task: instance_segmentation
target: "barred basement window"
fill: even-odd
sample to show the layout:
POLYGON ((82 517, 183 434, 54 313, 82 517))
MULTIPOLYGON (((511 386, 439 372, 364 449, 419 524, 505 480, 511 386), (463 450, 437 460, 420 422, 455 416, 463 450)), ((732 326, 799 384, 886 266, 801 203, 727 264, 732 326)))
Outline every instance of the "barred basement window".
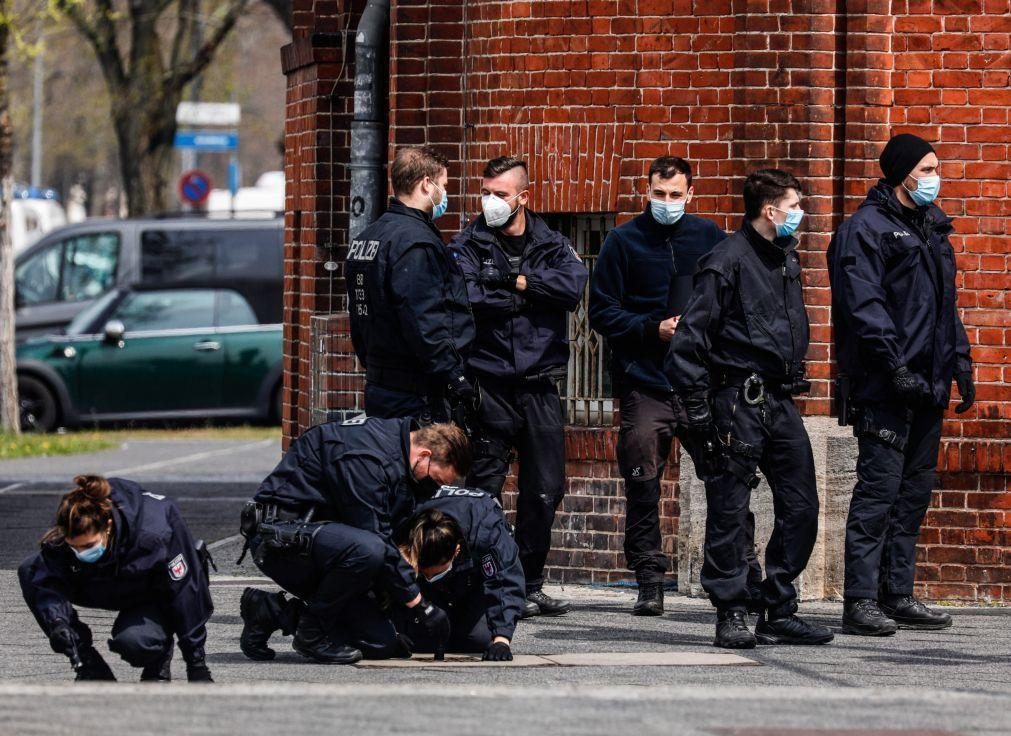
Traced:
MULTIPOLYGON (((588 316, 589 284, 588 280, 583 298, 571 316, 569 324, 570 356, 566 381, 559 387, 568 423, 585 426, 610 426, 613 422, 614 405, 605 339, 590 329, 588 316)), ((614 215, 546 214, 541 215, 549 226, 569 238, 591 275, 606 235, 615 225, 614 215)))

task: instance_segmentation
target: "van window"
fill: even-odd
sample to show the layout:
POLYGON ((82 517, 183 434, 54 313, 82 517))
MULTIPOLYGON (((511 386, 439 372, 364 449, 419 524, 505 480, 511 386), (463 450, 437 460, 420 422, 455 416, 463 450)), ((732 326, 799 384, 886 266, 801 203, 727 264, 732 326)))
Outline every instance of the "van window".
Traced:
POLYGON ((141 265, 142 281, 149 283, 167 283, 206 280, 210 279, 227 280, 237 279, 270 280, 281 278, 283 257, 280 231, 273 228, 239 229, 223 229, 145 230, 141 235, 141 265))
POLYGON ((92 299, 109 290, 114 285, 120 245, 119 235, 115 233, 89 233, 76 236, 51 244, 34 254, 17 266, 15 276, 19 305, 33 305, 63 301, 72 302, 92 299))

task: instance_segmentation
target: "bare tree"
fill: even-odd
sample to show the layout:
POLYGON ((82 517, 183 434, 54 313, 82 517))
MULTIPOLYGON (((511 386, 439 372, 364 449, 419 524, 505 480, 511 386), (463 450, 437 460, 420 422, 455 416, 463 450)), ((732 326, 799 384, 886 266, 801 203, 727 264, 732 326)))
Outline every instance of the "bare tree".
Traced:
POLYGON ((210 64, 217 50, 229 34, 249 0, 219 0, 211 16, 202 15, 201 0, 127 0, 125 12, 114 7, 114 0, 52 0, 57 10, 65 14, 94 50, 110 93, 111 113, 116 134, 122 182, 129 213, 135 215, 167 209, 169 184, 172 175, 173 143, 177 126, 175 115, 185 87, 210 64), (164 16, 175 6, 174 32, 167 35, 164 16), (119 27, 121 23, 126 24, 122 35, 129 35, 129 44, 125 53, 121 48, 119 27), (202 20, 208 30, 201 43, 193 43, 202 20))
POLYGON ((293 5, 292 0, 263 0, 275 13, 281 21, 290 31, 293 24, 293 5))
POLYGON ((15 361, 14 278, 14 253, 9 231, 9 218, 13 193, 12 158, 12 131, 9 106, 9 63, 8 54, 11 31, 7 0, 0 0, 0 431, 16 434, 20 432, 20 422, 15 361))

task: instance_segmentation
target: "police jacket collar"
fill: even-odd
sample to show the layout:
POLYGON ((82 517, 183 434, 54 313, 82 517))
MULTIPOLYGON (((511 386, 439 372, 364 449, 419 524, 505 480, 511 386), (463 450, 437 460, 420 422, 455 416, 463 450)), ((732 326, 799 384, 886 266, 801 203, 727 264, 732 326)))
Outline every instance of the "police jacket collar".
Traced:
POLYGON ((949 217, 933 202, 911 209, 901 204, 893 188, 881 178, 871 189, 861 207, 870 206, 876 207, 917 228, 922 230, 925 235, 931 231, 942 233, 950 233, 953 229, 953 220, 949 217))
POLYGON ((785 263, 787 254, 796 248, 798 240, 792 236, 778 237, 771 241, 762 236, 754 227, 749 220, 745 219, 742 226, 742 231, 749 242, 759 255, 772 260, 777 263, 785 263))
MULTIPOLYGON (((546 225, 543 220, 527 207, 525 211, 526 227, 524 233, 527 237, 527 249, 534 248, 558 241, 558 235, 546 225)), ((493 246, 500 246, 499 231, 487 225, 484 215, 482 214, 468 226, 470 239, 487 249, 493 246)))
POLYGON ((430 214, 422 210, 415 208, 406 205, 394 196, 388 203, 387 211, 392 213, 409 217, 422 221, 438 233, 438 231, 430 214))

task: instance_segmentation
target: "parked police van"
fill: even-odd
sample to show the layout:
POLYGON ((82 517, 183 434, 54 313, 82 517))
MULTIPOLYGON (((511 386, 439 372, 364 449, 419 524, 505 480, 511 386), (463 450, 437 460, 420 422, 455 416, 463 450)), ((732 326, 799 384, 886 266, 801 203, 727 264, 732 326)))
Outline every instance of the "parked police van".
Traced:
POLYGON ((225 287, 239 291, 259 315, 271 315, 267 322, 281 323, 283 268, 283 219, 214 219, 188 218, 92 219, 52 231, 15 258, 16 339, 61 331, 75 316, 112 288, 145 285, 225 287))

